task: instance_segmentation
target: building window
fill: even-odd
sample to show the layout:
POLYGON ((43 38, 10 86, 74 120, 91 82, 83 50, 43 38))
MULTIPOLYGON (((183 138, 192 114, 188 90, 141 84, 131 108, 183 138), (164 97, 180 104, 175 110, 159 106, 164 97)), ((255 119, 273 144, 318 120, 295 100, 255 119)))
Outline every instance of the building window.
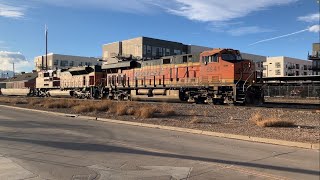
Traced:
POLYGON ((151 52, 152 47, 151 46, 147 46, 147 53, 150 54, 151 52))
POLYGON ((59 60, 54 60, 54 66, 58 66, 59 64, 59 60))
POLYGON ((71 61, 69 65, 69 66, 73 67, 74 65, 74 61, 71 61))
POLYGON ((300 65, 298 64, 296 64, 296 69, 300 69, 300 65))
POLYGON ((147 51, 147 46, 145 45, 143 45, 143 55, 146 55, 147 51))
POLYGON ((60 62, 60 66, 63 67, 68 66, 68 61, 65 60, 60 62))
POLYGON ((281 66, 280 62, 276 62, 275 65, 276 68, 281 68, 281 66))
POLYGON ((157 47, 152 47, 152 56, 156 56, 157 54, 157 47))
POLYGON ((181 53, 181 51, 179 50, 174 50, 174 55, 180 55, 181 53))
POLYGON ((171 55, 170 50, 171 49, 166 49, 166 55, 169 56, 171 55))
POLYGON ((163 51, 162 50, 164 49, 160 48, 159 49, 159 53, 158 51, 159 56, 163 56, 163 51))
POLYGON ((275 75, 281 75, 281 71, 279 70, 275 70, 275 75))

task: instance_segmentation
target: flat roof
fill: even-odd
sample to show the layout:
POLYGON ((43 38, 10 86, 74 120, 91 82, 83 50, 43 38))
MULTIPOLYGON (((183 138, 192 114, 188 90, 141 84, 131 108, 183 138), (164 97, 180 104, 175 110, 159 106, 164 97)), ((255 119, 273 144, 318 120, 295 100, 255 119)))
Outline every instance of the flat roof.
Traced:
POLYGON ((129 38, 131 39, 126 39, 119 41, 112 42, 104 44, 102 45, 107 45, 120 42, 125 41, 131 40, 139 38, 144 38, 154 40, 163 41, 167 42, 180 44, 184 45, 188 45, 180 42, 168 40, 161 39, 157 38, 142 36, 137 36, 139 37, 129 38))

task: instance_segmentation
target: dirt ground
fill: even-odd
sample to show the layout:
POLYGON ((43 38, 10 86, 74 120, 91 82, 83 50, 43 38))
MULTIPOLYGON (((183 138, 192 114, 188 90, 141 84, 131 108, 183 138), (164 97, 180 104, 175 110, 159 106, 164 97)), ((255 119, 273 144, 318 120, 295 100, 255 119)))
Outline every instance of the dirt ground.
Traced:
MULTIPOLYGON (((141 108, 145 107, 157 109, 169 109, 174 111, 174 113, 163 114, 156 111, 154 113, 154 117, 150 118, 143 118, 132 115, 118 115, 110 111, 94 111, 78 114, 106 118, 155 124, 180 127, 210 131, 243 135, 292 141, 315 143, 320 141, 320 113, 313 108, 312 109, 300 109, 296 107, 292 108, 274 108, 238 106, 216 105, 195 104, 175 103, 155 103, 133 102, 118 102, 120 103, 126 105, 127 108, 141 108), (279 119, 294 123, 294 126, 286 127, 261 127, 252 122, 252 116, 258 115, 264 118, 268 118, 279 119)), ((5 97, 0 97, 0 104, 7 105, 44 110, 60 112, 71 114, 77 114, 74 109, 75 108, 49 108, 39 105, 32 105, 24 102, 29 100, 24 98, 20 98, 21 101, 9 102, 4 101, 5 97)), ((118 107, 117 102, 113 102, 112 106, 118 107)), ((95 103, 98 101, 93 101, 90 103, 95 103)), ((320 105, 318 109, 320 110, 320 105)))

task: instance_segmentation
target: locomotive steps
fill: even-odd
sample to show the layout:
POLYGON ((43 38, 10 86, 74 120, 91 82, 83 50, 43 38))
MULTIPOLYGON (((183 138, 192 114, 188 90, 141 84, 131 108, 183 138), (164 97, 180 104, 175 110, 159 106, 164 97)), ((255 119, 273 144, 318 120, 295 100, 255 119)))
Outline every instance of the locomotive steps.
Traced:
MULTIPOLYGON (((256 133, 252 133, 260 136, 260 137, 249 134, 250 135, 239 135, 233 132, 230 133, 226 132, 221 132, 207 131, 208 127, 211 127, 211 124, 200 124, 204 122, 197 124, 191 124, 190 122, 186 124, 158 123, 160 120, 161 122, 172 121, 169 119, 165 120, 161 120, 158 118, 153 118, 145 120, 141 118, 135 120, 131 115, 128 119, 117 117, 116 118, 121 120, 116 120, 112 117, 105 118, 100 116, 91 117, 95 114, 90 114, 82 113, 82 115, 75 114, 70 111, 61 110, 61 108, 59 112, 52 112, 51 110, 40 108, 38 108, 42 110, 30 109, 30 107, 19 104, 14 106, 19 106, 21 107, 16 107, 4 105, 0 105, 2 106, 14 109, 26 110, 36 112, 51 114, 59 116, 66 116, 75 118, 81 120, 93 120, 105 122, 114 123, 137 126, 151 128, 155 128, 189 133, 203 135, 234 139, 256 142, 272 144, 295 147, 310 149, 315 149, 319 150, 319 144, 318 137, 311 137, 314 141, 296 142, 295 143, 295 139, 283 139, 278 140, 272 137, 277 133, 275 130, 279 131, 283 131, 286 133, 284 134, 279 133, 282 137, 289 133, 289 136, 293 136, 301 131, 304 131, 304 126, 299 124, 298 128, 282 128, 277 129, 267 128, 262 128, 254 126, 250 127, 253 131, 256 128, 262 131, 268 131, 270 130, 274 132, 273 136, 260 135, 256 133), (198 126, 197 129, 190 129, 194 126, 198 126), (293 130, 296 133, 292 133, 293 130), (180 127, 173 127, 178 126, 180 127)), ((229 119, 224 121, 241 121, 241 117, 234 116, 229 119)), ((196 106, 199 110, 203 108, 209 106, 196 106)), ((320 114, 315 114, 314 112, 309 114, 309 116, 315 115, 316 117, 320 114)), ((233 107, 229 109, 224 109, 225 112, 231 111, 233 107)), ((179 118, 179 115, 175 115, 175 118, 179 118)), ((182 119, 186 119, 188 117, 182 117, 182 119)), ((312 130, 310 127, 306 131, 312 130)), ((138 106, 143 106, 138 104, 134 104, 138 106)), ((57 109, 52 109, 53 111, 57 111, 57 109)), ((228 124, 223 125, 228 127, 228 124)), ((171 114, 167 112, 168 116, 171 114)), ((206 115, 211 118, 210 115, 206 115)), ((301 132, 305 134, 307 132, 301 132)), ((220 107, 216 108, 219 110, 220 107)), ((159 107, 159 105, 155 105, 159 107)), ((317 131, 317 129, 314 130, 317 131)))

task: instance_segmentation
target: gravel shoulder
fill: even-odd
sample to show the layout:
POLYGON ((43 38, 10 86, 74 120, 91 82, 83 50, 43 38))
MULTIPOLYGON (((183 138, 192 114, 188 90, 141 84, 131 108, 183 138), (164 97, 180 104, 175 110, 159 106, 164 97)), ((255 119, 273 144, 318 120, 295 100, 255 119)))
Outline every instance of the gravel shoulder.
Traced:
MULTIPOLYGON (((253 107, 239 106, 213 105, 190 104, 178 103, 171 104, 169 103, 161 103, 127 102, 132 106, 147 106, 157 108, 165 108, 174 109, 176 115, 163 115, 159 113, 152 118, 140 118, 128 115, 118 116, 113 113, 107 112, 97 112, 79 113, 82 115, 121 120, 138 122, 187 128, 226 133, 258 137, 275 139, 299 142, 314 143, 319 143, 320 139, 320 113, 314 110, 302 109, 301 110, 295 109, 253 107), (256 114, 258 114, 266 118, 273 117, 284 119, 284 120, 294 122, 296 126, 290 127, 260 127, 250 121, 250 118, 256 114)), ((0 104, 35 109, 59 112, 71 114, 76 114, 74 110, 70 108, 49 109, 42 106, 32 106, 28 104, 19 104, 5 103, 0 101, 0 104)), ((320 105, 318 109, 320 110, 320 105)))

